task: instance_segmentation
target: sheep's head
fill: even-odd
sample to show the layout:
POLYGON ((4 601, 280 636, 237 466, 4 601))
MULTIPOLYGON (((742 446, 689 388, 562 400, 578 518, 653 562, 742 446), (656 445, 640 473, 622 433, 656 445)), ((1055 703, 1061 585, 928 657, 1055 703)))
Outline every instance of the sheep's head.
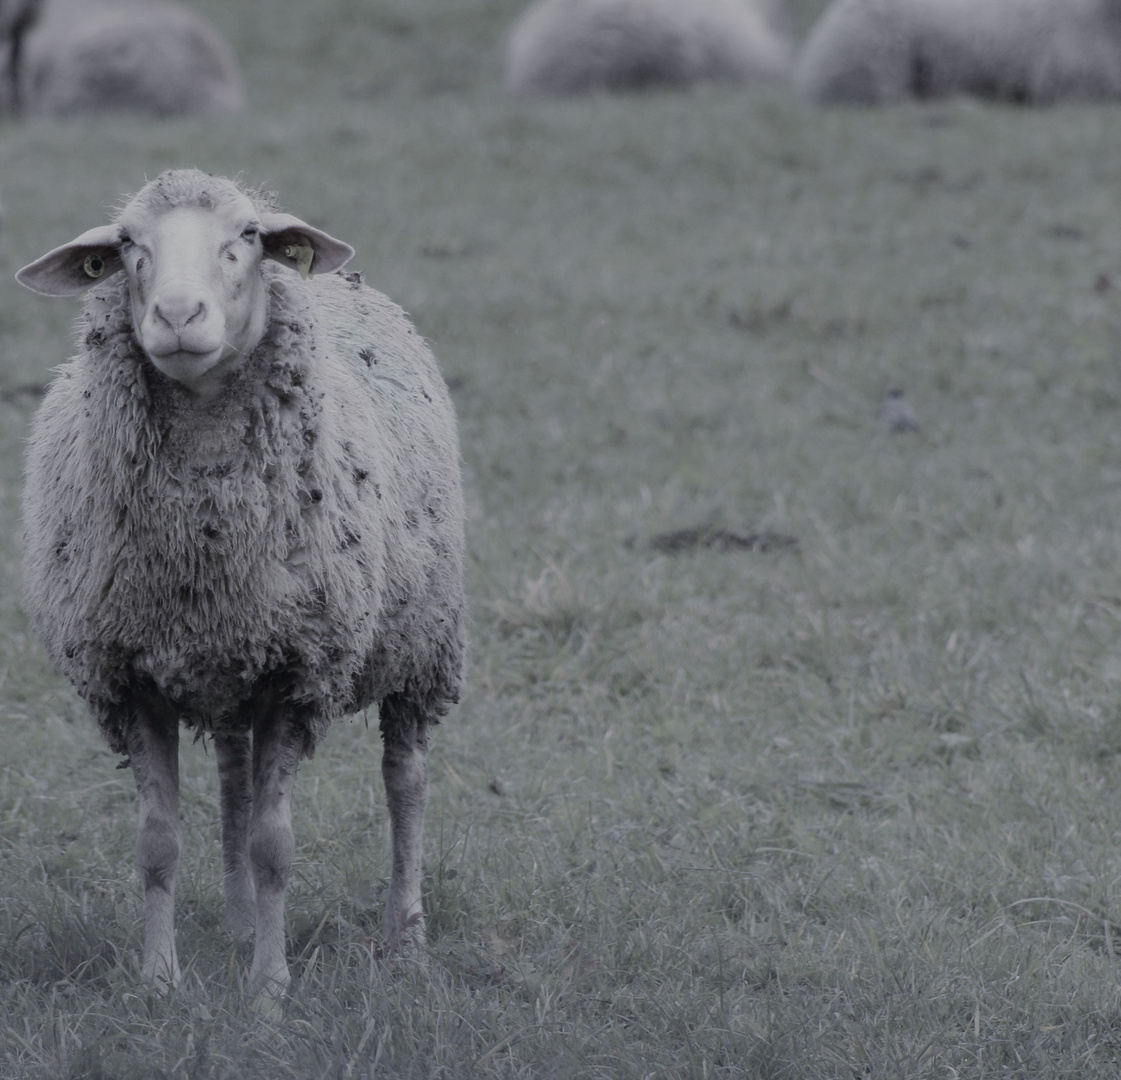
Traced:
POLYGON ((46 295, 78 295, 97 282, 123 271, 128 283, 134 332, 146 355, 159 370, 199 393, 207 394, 252 351, 264 334, 268 310, 267 289, 260 268, 263 259, 273 259, 307 277, 311 272, 329 272, 344 264, 354 253, 351 247, 293 217, 261 206, 234 182, 189 169, 164 173, 129 200, 113 224, 92 229, 21 269, 15 277, 24 286, 46 295))

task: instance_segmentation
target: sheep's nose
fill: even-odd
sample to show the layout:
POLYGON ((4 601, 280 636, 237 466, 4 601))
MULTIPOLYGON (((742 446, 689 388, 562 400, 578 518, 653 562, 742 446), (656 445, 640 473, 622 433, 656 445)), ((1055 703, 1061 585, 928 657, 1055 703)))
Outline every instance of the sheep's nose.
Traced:
POLYGON ((206 310, 206 302, 200 299, 175 298, 167 299, 162 298, 155 301, 153 305, 153 312, 155 316, 177 334, 181 333, 188 325, 197 319, 205 316, 206 310))

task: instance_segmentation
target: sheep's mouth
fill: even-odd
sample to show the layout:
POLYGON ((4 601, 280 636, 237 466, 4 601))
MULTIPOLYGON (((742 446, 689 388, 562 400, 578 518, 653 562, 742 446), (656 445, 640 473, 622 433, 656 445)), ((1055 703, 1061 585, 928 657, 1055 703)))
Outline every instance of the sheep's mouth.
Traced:
POLYGON ((218 360, 221 356, 221 346, 207 349, 177 348, 162 350, 147 349, 147 353, 154 363, 179 363, 196 364, 203 363, 209 360, 218 360))
POLYGON ((222 346, 206 351, 196 351, 185 349, 179 349, 163 353, 159 353, 148 350, 147 355, 154 367, 167 377, 194 389, 198 389, 201 385, 223 374, 229 365, 222 362, 226 359, 226 353, 222 346))

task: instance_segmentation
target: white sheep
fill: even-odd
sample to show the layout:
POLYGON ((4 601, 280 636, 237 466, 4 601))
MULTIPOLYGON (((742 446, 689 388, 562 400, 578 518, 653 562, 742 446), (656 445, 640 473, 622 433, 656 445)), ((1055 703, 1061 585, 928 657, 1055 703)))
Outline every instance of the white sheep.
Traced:
POLYGON ((245 105, 243 85, 236 60, 226 41, 197 12, 171 0, 44 0, 41 12, 23 36, 18 71, 18 105, 29 114, 63 115, 99 110, 130 110, 161 116, 192 113, 215 114, 239 112, 245 105))
POLYGON ((401 310, 352 274, 332 273, 354 254, 349 246, 277 209, 270 198, 192 169, 164 173, 128 201, 113 223, 92 229, 20 270, 18 281, 41 294, 70 296, 88 291, 77 354, 51 384, 28 439, 24 506, 24 583, 26 608, 50 654, 84 697, 111 747, 131 763, 139 795, 138 859, 145 893, 144 977, 162 990, 180 980, 172 912, 180 853, 177 750, 180 722, 212 737, 219 771, 226 927, 238 938, 256 933, 249 988, 273 1000, 290 981, 284 950, 284 894, 293 852, 290 802, 298 763, 311 754, 334 718, 378 705, 393 852, 383 929, 388 941, 422 940, 421 837, 427 790, 427 730, 458 698, 464 658, 462 498, 454 411, 433 357, 401 310))
POLYGON ((659 85, 684 87, 705 79, 742 84, 784 77, 789 73, 792 48, 757 0, 536 0, 515 22, 508 37, 505 59, 505 86, 511 93, 523 95, 569 94, 593 90, 627 90, 659 85))
POLYGON ((43 0, 0 0, 0 114, 17 110, 19 100, 19 83, 24 37, 39 15, 43 0))
POLYGON ((810 32, 796 61, 794 87, 805 99, 820 103, 886 103, 963 94, 1021 103, 1050 103, 1064 99, 1110 99, 1121 97, 1121 0, 834 0, 810 32))

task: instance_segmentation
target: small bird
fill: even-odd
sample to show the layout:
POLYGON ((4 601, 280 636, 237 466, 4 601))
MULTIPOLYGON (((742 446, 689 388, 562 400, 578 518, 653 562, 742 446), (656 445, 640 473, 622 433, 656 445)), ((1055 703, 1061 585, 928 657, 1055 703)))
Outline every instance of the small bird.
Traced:
POLYGON ((904 397, 902 389, 891 389, 886 394, 879 407, 877 415, 888 427, 891 432, 902 432, 918 430, 918 422, 911 407, 904 397))

